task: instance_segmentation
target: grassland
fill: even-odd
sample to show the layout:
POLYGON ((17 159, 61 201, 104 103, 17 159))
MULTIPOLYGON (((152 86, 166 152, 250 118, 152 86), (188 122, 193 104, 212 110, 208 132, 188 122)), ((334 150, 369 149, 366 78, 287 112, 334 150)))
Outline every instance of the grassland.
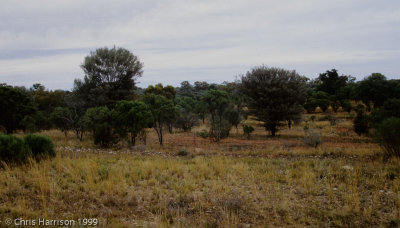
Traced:
MULTIPOLYGON (((6 166, 0 173, 0 220, 7 218, 33 219, 37 218, 62 219, 95 218, 100 219, 100 227, 279 227, 283 226, 344 227, 398 227, 400 220, 400 160, 395 158, 386 161, 382 161, 381 148, 368 138, 355 135, 347 115, 340 112, 337 124, 332 127, 328 121, 317 121, 323 115, 317 115, 315 121, 304 122, 289 129, 283 129, 276 138, 269 138, 265 130, 254 121, 246 121, 257 129, 248 141, 241 130, 232 129, 230 137, 217 144, 209 140, 198 137, 193 133, 178 132, 166 135, 164 146, 158 145, 155 133, 150 128, 146 145, 139 145, 131 148, 122 143, 111 149, 101 149, 94 146, 88 135, 83 142, 78 141, 71 132, 66 139, 61 132, 54 130, 43 132, 54 140, 57 146, 57 158, 38 163, 34 161, 22 166, 6 166), (323 144, 316 148, 305 146, 302 142, 305 126, 319 132, 322 136, 323 144), (180 150, 188 151, 188 156, 177 156, 180 150)), ((206 126, 200 126, 192 131, 198 131, 206 126)), ((305 119, 311 118, 306 114, 305 119)))

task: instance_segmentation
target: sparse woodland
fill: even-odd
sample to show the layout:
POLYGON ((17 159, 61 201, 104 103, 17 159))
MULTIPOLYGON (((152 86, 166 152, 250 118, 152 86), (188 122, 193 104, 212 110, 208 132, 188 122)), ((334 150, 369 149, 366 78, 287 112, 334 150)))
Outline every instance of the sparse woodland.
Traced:
POLYGON ((135 87, 137 79, 143 76, 143 64, 140 59, 125 48, 99 48, 85 58, 82 65, 83 79, 75 79, 72 91, 48 90, 43 84, 35 84, 30 88, 0 85, 0 212, 0 218, 54 218, 64 219, 95 218, 100 220, 100 227, 262 227, 271 226, 400 227, 400 80, 390 80, 380 73, 373 73, 358 82, 350 75, 341 75, 334 69, 321 73, 316 79, 312 80, 293 71, 265 66, 253 67, 237 81, 217 84, 200 81, 192 83, 184 81, 177 87, 159 84, 141 88, 135 87))

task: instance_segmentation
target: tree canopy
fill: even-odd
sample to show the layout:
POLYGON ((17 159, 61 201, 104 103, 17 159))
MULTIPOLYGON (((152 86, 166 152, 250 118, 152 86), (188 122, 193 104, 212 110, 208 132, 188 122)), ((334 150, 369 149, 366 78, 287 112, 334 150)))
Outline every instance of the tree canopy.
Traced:
POLYGON ((258 120, 263 121, 266 129, 270 131, 272 136, 275 136, 281 121, 297 119, 304 109, 300 106, 304 103, 306 95, 306 88, 305 83, 307 79, 299 75, 294 71, 290 71, 278 68, 270 68, 265 66, 261 66, 253 69, 244 76, 242 76, 242 84, 243 92, 250 98, 249 102, 250 114, 256 116, 258 120))
POLYGON ((78 94, 80 98, 86 101, 88 107, 102 106, 105 105, 112 109, 119 100, 127 100, 133 98, 135 85, 135 80, 141 76, 143 72, 143 64, 139 61, 138 57, 132 54, 129 50, 122 48, 116 48, 115 46, 112 48, 100 48, 86 56, 82 65, 81 66, 85 74, 83 81, 78 79, 75 80, 74 85, 74 91, 78 94))

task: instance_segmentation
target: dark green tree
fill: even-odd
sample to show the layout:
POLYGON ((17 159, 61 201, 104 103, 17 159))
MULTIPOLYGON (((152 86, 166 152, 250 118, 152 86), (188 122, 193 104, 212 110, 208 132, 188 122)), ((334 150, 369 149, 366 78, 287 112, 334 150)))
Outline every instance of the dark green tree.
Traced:
POLYGON ((29 115, 33 115, 36 111, 34 104, 32 100, 28 95, 17 88, 12 87, 4 84, 0 84, 0 126, 3 126, 8 134, 12 133, 18 129, 23 129, 24 127, 22 121, 25 117, 29 115))
POLYGON ((311 96, 308 97, 304 105, 303 105, 306 110, 310 113, 314 112, 317 107, 320 107, 324 113, 328 108, 330 103, 329 99, 329 95, 325 92, 321 91, 313 91, 311 95, 311 96))
POLYGON ((89 129, 93 132, 94 140, 94 144, 99 145, 103 147, 106 147, 115 142, 113 124, 114 124, 113 119, 113 113, 109 110, 107 106, 103 106, 101 107, 97 107, 89 108, 82 119, 83 124, 89 129))
POLYGON ((220 142, 221 139, 228 136, 232 125, 228 120, 226 111, 228 110, 229 106, 229 102, 228 95, 225 91, 212 89, 208 89, 205 93, 201 99, 209 113, 211 117, 211 125, 210 134, 216 142, 220 142))
POLYGON ((152 115, 153 127, 157 133, 160 145, 163 145, 163 129, 174 122, 175 118, 176 118, 177 112, 174 105, 172 100, 162 95, 151 93, 146 93, 144 97, 144 101, 148 106, 152 115))
POLYGON ((129 100, 134 96, 135 80, 142 75, 143 71, 142 70, 143 65, 136 56, 126 49, 113 47, 114 48, 98 48, 95 52, 91 52, 89 56, 85 57, 84 63, 81 66, 85 74, 83 81, 78 79, 75 80, 74 85, 74 90, 81 99, 85 101, 87 107, 106 106, 112 109, 119 100, 129 100))
POLYGON ((70 110, 66 107, 56 107, 50 115, 50 119, 54 126, 62 131, 65 135, 66 138, 67 136, 68 131, 72 129, 73 123, 73 116, 70 110))
POLYGON ((179 128, 185 131, 190 131, 193 126, 197 125, 198 121, 198 117, 195 113, 196 101, 192 97, 184 96, 180 96, 175 99, 176 104, 176 108, 178 113, 175 123, 175 127, 179 128))
POLYGON ((131 144, 135 145, 136 141, 136 137, 146 128, 152 123, 152 116, 150 110, 144 102, 136 101, 121 101, 117 103, 115 108, 114 113, 115 126, 118 133, 121 137, 125 137, 129 135, 131 144))
POLYGON ((257 117, 257 119, 264 122, 264 126, 266 130, 270 131, 272 136, 275 136, 282 121, 292 120, 297 119, 304 109, 300 106, 304 103, 306 95, 306 78, 299 75, 294 71, 290 71, 278 68, 271 68, 264 66, 253 68, 244 76, 242 76, 242 85, 243 91, 250 99, 248 103, 250 113, 257 117))
POLYGON ((363 102, 367 107, 368 111, 370 111, 372 107, 376 108, 377 107, 381 107, 387 99, 396 98, 400 99, 400 81, 396 80, 392 80, 388 81, 385 76, 379 73, 374 73, 369 76, 358 83, 357 90, 357 98, 363 102))

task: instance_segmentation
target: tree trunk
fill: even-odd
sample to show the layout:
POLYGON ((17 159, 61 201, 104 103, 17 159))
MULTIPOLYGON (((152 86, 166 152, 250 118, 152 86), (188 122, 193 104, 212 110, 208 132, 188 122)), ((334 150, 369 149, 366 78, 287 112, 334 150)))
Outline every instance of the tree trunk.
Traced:
POLYGON ((136 134, 132 134, 131 139, 132 146, 135 146, 136 138, 136 134))
POLYGON ((162 124, 158 123, 156 123, 154 127, 155 131, 156 130, 158 137, 160 145, 163 145, 163 137, 162 128, 162 124))

